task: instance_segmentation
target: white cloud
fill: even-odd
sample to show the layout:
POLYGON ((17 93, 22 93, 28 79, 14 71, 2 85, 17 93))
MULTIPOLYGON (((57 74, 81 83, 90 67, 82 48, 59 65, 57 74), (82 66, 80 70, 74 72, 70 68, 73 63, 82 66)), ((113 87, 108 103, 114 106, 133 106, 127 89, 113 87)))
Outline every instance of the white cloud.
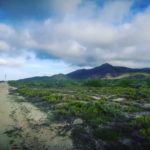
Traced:
POLYGON ((4 80, 4 77, 6 73, 7 75, 7 79, 9 80, 13 80, 25 78, 35 76, 42 76, 44 75, 49 76, 60 73, 67 73, 72 71, 77 68, 69 65, 64 62, 59 60, 55 60, 43 59, 43 60, 36 58, 35 54, 33 53, 25 53, 16 58, 12 58, 8 56, 1 56, 0 59, 0 80, 4 80))
MULTIPOLYGON (((84 65, 85 66, 95 66, 105 62, 108 62, 117 65, 123 65, 133 67, 146 67, 150 65, 150 29, 149 31, 150 23, 150 8, 134 16, 130 22, 125 20, 126 15, 131 15, 130 12, 131 1, 117 1, 106 3, 101 9, 91 2, 89 2, 83 5, 80 0, 67 1, 55 1, 55 9, 58 9, 63 15, 53 18, 49 18, 41 22, 35 21, 31 22, 27 22, 20 27, 15 27, 1 23, 0 26, 0 65, 10 67, 20 64, 21 68, 26 68, 25 72, 29 75, 27 68, 38 68, 35 72, 30 70, 32 75, 36 75, 39 69, 41 73, 42 67, 46 66, 49 70, 44 72, 48 73, 56 67, 49 68, 45 63, 49 63, 52 65, 59 64, 63 69, 59 72, 67 72, 64 68, 70 66, 62 63, 64 62, 78 66, 84 65), (57 58, 62 62, 57 63, 53 60, 41 60, 30 54, 42 51, 48 53, 48 54, 57 58), (54 63, 50 62, 54 61, 54 63)), ((53 73, 58 72, 58 71, 53 71, 53 73)), ((56 65, 59 69, 61 68, 56 65)))
POLYGON ((4 41, 1 41, 0 39, 0 51, 6 51, 10 49, 9 45, 7 45, 9 44, 4 41))
POLYGON ((130 0, 124 0, 126 1, 120 0, 122 1, 118 0, 113 1, 115 2, 110 1, 105 5, 104 5, 103 9, 99 11, 99 19, 104 22, 120 23, 121 23, 126 16, 129 15, 131 4, 132 6, 132 1, 130 0))
POLYGON ((51 2, 53 8, 56 12, 63 13, 67 13, 71 11, 76 10, 77 7, 79 7, 77 6, 81 4, 82 0, 60 0, 62 1, 58 0, 55 0, 51 2))
POLYGON ((11 27, 5 24, 2 24, 1 22, 0 27, 0 31, 1 35, 0 33, 0 38, 2 38, 6 39, 12 37, 13 34, 14 36, 14 29, 11 27))

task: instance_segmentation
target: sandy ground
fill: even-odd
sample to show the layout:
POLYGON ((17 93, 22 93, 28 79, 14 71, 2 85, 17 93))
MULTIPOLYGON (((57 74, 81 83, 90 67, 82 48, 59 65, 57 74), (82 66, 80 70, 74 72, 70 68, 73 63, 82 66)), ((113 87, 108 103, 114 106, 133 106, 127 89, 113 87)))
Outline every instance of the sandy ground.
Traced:
POLYGON ((59 135, 60 128, 64 125, 63 124, 55 123, 54 122, 47 119, 47 113, 43 112, 36 107, 30 103, 26 102, 17 102, 16 98, 17 99, 22 99, 22 97, 15 96, 11 95, 9 95, 9 88, 10 88, 7 83, 0 83, 0 150, 69 150, 73 149, 72 142, 68 135, 68 134, 59 135))

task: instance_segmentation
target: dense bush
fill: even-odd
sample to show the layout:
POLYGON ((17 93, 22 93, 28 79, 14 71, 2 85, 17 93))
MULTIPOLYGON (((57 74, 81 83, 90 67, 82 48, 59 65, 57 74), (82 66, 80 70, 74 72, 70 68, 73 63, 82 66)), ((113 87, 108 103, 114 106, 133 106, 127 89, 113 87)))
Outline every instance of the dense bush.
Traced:
POLYGON ((130 114, 139 112, 143 111, 144 107, 139 107, 145 103, 149 102, 150 98, 150 93, 149 80, 139 78, 127 79, 118 79, 112 80, 92 79, 85 81, 76 81, 74 85, 70 81, 66 84, 67 80, 63 78, 63 81, 57 80, 51 80, 51 82, 12 82, 10 84, 17 87, 17 92, 22 95, 28 98, 28 100, 39 100, 53 107, 47 107, 52 109, 54 113, 55 119, 61 119, 66 121, 72 125, 75 119, 80 118, 83 122, 81 125, 73 126, 73 132, 72 134, 78 142, 84 143, 83 140, 89 140, 87 147, 79 145, 84 149, 92 149, 93 145, 95 142, 94 140, 102 139, 102 140, 111 142, 115 142, 122 138, 127 138, 131 137, 131 134, 136 133, 140 137, 150 140, 150 116, 146 115, 141 116, 134 118, 130 118, 130 114), (118 99, 124 99, 120 101, 115 101, 118 99), (90 138, 94 139, 93 142, 90 138))

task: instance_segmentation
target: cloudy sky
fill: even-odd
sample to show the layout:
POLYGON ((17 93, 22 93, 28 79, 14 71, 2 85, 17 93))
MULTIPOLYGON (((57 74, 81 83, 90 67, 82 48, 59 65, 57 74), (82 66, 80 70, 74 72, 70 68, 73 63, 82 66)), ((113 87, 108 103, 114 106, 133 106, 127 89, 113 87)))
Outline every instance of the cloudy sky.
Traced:
POLYGON ((150 67, 150 0, 0 0, 0 80, 4 79, 4 74, 6 73, 9 79, 16 79, 34 76, 51 75, 58 73, 67 73, 76 69, 83 68, 87 68, 97 66, 107 62, 116 65, 121 65, 131 67, 150 67))

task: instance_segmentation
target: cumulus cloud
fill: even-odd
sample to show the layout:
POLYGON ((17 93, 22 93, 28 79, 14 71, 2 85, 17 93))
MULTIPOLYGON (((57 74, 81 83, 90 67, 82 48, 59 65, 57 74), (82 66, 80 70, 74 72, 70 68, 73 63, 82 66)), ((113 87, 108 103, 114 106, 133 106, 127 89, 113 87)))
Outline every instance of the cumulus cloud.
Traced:
POLYGON ((118 23, 122 22, 124 18, 128 16, 130 12, 130 9, 133 3, 133 1, 129 0, 124 1, 120 0, 114 0, 116 1, 111 2, 113 1, 108 1, 107 5, 105 5, 104 4, 103 9, 102 8, 99 12, 99 19, 104 22, 107 22, 111 23, 110 22, 114 23, 118 23))
POLYGON ((125 22, 119 25, 115 25, 110 22, 104 22, 100 20, 86 18, 81 20, 74 17, 67 17, 62 20, 52 19, 47 19, 44 23, 40 23, 34 30, 28 33, 30 38, 26 41, 34 41, 33 44, 31 42, 30 48, 35 49, 41 49, 47 52, 51 55, 53 55, 67 62, 72 63, 78 65, 92 66, 98 65, 104 62, 111 62, 115 64, 116 61, 122 62, 126 62, 128 66, 128 60, 129 61, 133 61, 129 65, 133 64, 137 65, 137 61, 144 61, 149 62, 149 55, 150 51, 148 50, 150 46, 149 44, 150 34, 148 29, 150 20, 149 18, 150 12, 148 7, 147 11, 137 14, 131 22, 125 22))
MULTIPOLYGON (((150 7, 145 8, 145 10, 140 11, 135 14, 133 14, 131 10, 134 1, 129 0, 125 1, 121 0, 108 1, 102 4, 104 5, 99 5, 94 1, 89 0, 85 2, 84 0, 75 0, 49 1, 45 0, 42 4, 41 8, 45 8, 45 4, 55 12, 57 12, 55 17, 50 15, 41 21, 34 19, 31 21, 26 20, 20 25, 15 25, 3 23, 0 23, 0 65, 11 67, 11 64, 17 68, 18 64, 22 64, 24 66, 30 66, 35 67, 41 63, 43 66, 43 60, 39 59, 37 53, 43 53, 47 54, 46 60, 49 64, 47 57, 56 59, 51 61, 60 61, 65 62, 65 65, 58 63, 65 67, 66 64, 70 64, 76 66, 81 66, 90 67, 99 65, 105 62, 111 63, 115 65, 123 65, 133 67, 146 67, 150 65, 150 58, 149 60, 150 52, 150 32, 149 28, 150 24, 150 7)), ((32 8, 34 7, 28 3, 24 9, 28 6, 32 8)), ((17 6, 22 3, 19 2, 17 6)))
POLYGON ((34 53, 24 52, 26 53, 22 52, 23 53, 19 55, 20 56, 15 55, 12 57, 11 55, 7 55, 6 52, 5 53, 1 53, 0 58, 0 66, 3 67, 9 68, 10 67, 15 68, 19 68, 25 66, 26 62, 35 58, 35 54, 34 53))
POLYGON ((0 66, 11 67, 16 67, 21 66, 21 63, 16 61, 15 62, 13 58, 13 60, 11 59, 6 58, 8 59, 2 59, 1 57, 0 62, 0 66))
POLYGON ((49 76, 60 73, 65 73, 70 72, 77 68, 65 63, 62 61, 58 60, 42 59, 42 60, 36 57, 34 53, 25 53, 27 54, 23 54, 18 57, 12 59, 11 57, 5 56, 1 56, 0 61, 0 71, 1 69, 0 76, 0 80, 4 80, 5 74, 7 74, 7 78, 8 80, 12 80, 21 79, 34 76, 49 76))
POLYGON ((81 4, 82 0, 60 0, 62 1, 58 0, 53 1, 50 3, 53 5, 51 5, 54 11, 58 12, 59 13, 65 13, 76 10, 77 7, 81 4))
POLYGON ((2 51, 6 51, 10 49, 9 45, 4 41, 0 41, 0 50, 2 51))

